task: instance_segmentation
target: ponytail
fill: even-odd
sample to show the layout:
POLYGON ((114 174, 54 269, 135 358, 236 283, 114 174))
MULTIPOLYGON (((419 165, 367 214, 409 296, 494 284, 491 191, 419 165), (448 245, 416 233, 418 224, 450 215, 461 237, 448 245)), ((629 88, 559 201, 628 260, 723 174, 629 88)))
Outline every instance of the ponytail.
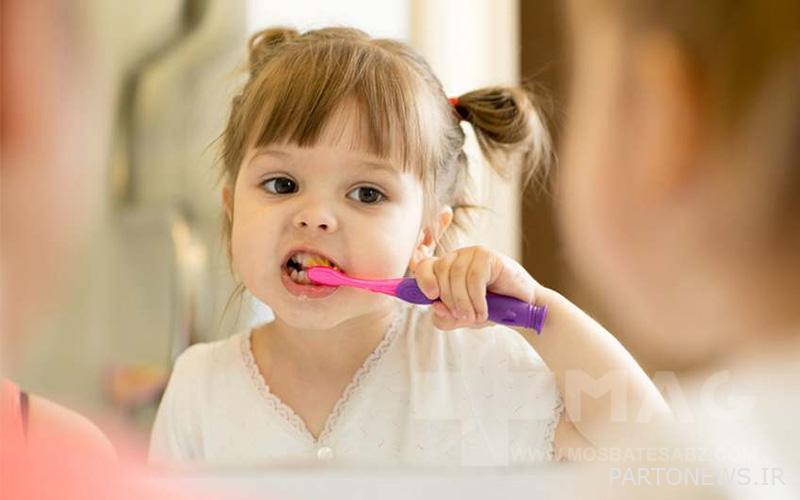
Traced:
POLYGON ((545 116, 533 93, 521 87, 501 87, 497 86, 484 88, 469 92, 454 99, 454 108, 459 117, 472 125, 482 153, 496 172, 505 178, 516 172, 521 174, 523 183, 527 184, 534 176, 544 176, 549 171, 554 159, 552 141, 547 129, 545 116))

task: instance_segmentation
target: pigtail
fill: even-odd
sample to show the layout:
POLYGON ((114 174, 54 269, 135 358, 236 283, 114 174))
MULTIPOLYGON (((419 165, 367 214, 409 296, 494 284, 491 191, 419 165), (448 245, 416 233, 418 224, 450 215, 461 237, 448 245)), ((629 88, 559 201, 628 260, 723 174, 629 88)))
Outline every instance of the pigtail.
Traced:
MULTIPOLYGON (((514 173, 520 173, 523 187, 536 178, 541 188, 554 159, 552 142, 546 123, 545 115, 532 92, 520 87, 487 87, 450 99, 451 113, 455 121, 464 120, 471 124, 481 151, 494 171, 507 179, 514 173)), ((457 246, 459 233, 468 232, 473 227, 475 211, 487 208, 477 204, 472 192, 472 180, 469 174, 468 160, 462 148, 465 137, 460 127, 453 127, 450 144, 456 154, 440 174, 437 198, 451 207, 453 211, 453 219, 450 227, 440 237, 437 254, 444 253, 457 246)))
POLYGON ((299 37, 300 33, 295 29, 284 27, 277 27, 263 30, 255 34, 250 38, 248 43, 249 53, 249 65, 250 77, 253 78, 258 74, 273 53, 275 48, 299 37))
POLYGON ((520 87, 501 87, 497 86, 475 90, 458 97, 454 102, 455 110, 460 118, 468 122, 473 126, 480 149, 494 170, 506 178, 516 171, 520 173, 525 184, 535 177, 543 179, 554 161, 552 141, 546 123, 544 112, 531 91, 520 87))

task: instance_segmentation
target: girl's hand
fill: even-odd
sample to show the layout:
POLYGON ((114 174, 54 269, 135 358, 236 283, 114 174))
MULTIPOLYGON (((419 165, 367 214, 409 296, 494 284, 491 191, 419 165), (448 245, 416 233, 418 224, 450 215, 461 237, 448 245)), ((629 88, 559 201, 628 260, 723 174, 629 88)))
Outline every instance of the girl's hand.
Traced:
POLYGON ((437 258, 426 258, 417 264, 414 274, 420 289, 430 300, 438 299, 433 305, 434 313, 433 322, 438 329, 445 330, 468 326, 485 326, 488 320, 488 311, 486 299, 486 291, 518 298, 533 305, 539 285, 519 263, 508 257, 480 246, 473 246, 459 249, 437 258))

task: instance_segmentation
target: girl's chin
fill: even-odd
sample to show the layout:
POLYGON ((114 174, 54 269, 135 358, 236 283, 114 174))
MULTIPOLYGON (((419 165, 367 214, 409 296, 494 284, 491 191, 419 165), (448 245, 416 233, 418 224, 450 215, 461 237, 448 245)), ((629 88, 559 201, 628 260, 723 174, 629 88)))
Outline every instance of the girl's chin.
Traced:
POLYGON ((300 297, 288 296, 284 293, 282 297, 273 296, 266 303, 272 302, 274 307, 270 306, 275 319, 289 327, 299 330, 329 330, 360 317, 370 317, 385 311, 389 312, 398 301, 390 297, 363 291, 344 288, 336 297, 328 300, 314 300, 300 297))
POLYGON ((285 326, 292 329, 300 331, 319 331, 330 330, 351 319, 352 312, 342 308, 330 307, 314 307, 313 302, 309 301, 308 305, 286 304, 272 311, 276 319, 285 326))

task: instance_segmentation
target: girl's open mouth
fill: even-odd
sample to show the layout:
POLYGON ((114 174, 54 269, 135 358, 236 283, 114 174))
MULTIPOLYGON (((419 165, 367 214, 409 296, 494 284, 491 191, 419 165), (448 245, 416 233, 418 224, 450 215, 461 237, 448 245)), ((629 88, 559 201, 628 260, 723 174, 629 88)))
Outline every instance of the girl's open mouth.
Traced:
POLYGON ((329 295, 336 291, 338 287, 334 287, 323 285, 315 285, 307 276, 307 269, 314 266, 328 266, 338 270, 341 270, 336 263, 324 256, 308 251, 300 251, 292 253, 282 266, 282 281, 289 292, 297 296, 313 298, 321 298, 329 295))

